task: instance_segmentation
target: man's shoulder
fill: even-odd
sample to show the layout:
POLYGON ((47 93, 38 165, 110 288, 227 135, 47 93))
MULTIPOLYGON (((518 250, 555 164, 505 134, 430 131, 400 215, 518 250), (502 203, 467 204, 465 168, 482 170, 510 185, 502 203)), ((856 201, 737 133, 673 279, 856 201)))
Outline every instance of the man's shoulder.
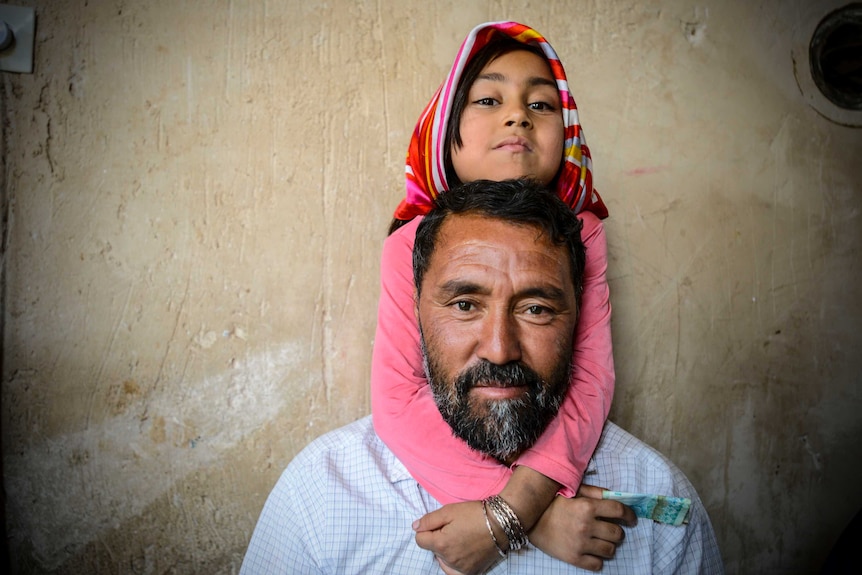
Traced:
POLYGON ((432 556, 414 544, 411 522, 426 512, 414 483, 402 479, 410 476, 374 432, 370 416, 323 434, 311 442, 288 464, 264 505, 243 563, 242 574, 299 573, 364 573, 368 572, 428 573, 438 570, 432 556))
MULTIPOLYGON (((678 527, 643 521, 627 532, 627 545, 631 548, 635 547, 634 541, 641 540, 644 547, 648 548, 653 572, 723 573, 721 559, 709 517, 693 485, 681 470, 666 456, 608 420, 605 426, 597 448, 585 474, 585 482, 616 491, 676 496, 692 499, 688 525, 678 527)), ((644 569, 622 569, 627 572, 640 572, 644 569)), ((626 551, 622 550, 618 557, 625 555, 626 551)))
POLYGON ((661 466, 671 461, 660 452, 613 422, 609 420, 605 424, 597 449, 605 453, 611 453, 621 458, 631 459, 639 461, 645 465, 657 465, 661 466))
POLYGON ((300 453, 316 454, 342 450, 348 448, 347 444, 356 445, 366 444, 372 441, 374 437, 373 428, 371 424, 371 416, 365 416, 352 422, 324 433, 311 441, 300 453))
POLYGON ((285 470, 286 474, 293 468, 312 467, 319 468, 323 466, 330 469, 346 466, 352 466, 379 459, 391 460, 391 453, 387 450, 374 431, 370 416, 366 416, 348 424, 325 433, 313 440, 296 455, 285 470))
POLYGON ((323 434, 312 441, 296 455, 283 472, 276 489, 282 489, 288 486, 300 486, 304 490, 309 488, 325 490, 336 483, 342 489, 349 487, 352 494, 386 491, 391 484, 402 482, 410 478, 410 474, 404 466, 386 446, 376 433, 370 415, 323 434), (315 485, 311 488, 307 483, 313 476, 315 485))
POLYGON ((670 494, 689 497, 695 490, 683 472, 666 456, 611 421, 607 421, 592 460, 590 461, 585 479, 589 484, 591 476, 595 475, 608 486, 613 485, 612 490, 670 494))

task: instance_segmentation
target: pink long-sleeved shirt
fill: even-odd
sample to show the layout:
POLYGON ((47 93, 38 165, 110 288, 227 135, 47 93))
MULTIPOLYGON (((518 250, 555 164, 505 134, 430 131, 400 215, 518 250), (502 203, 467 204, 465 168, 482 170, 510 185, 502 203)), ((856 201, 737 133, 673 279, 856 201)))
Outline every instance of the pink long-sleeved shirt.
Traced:
MULTIPOLYGON (((371 373, 372 409, 375 430, 418 482, 442 503, 482 499, 501 490, 513 471, 494 459, 474 451, 454 435, 438 411, 424 373, 413 297, 412 252, 416 229, 421 218, 416 218, 389 236, 384 244, 381 265, 381 291, 371 373)), ((574 496, 590 457, 597 443, 611 404, 615 382, 610 325, 611 308, 606 277, 607 249, 603 224, 593 213, 583 212, 577 216, 583 220, 582 239, 586 247, 584 286, 574 346, 573 369, 569 391, 559 413, 534 446, 520 456, 515 465, 525 465, 560 483, 562 496, 574 496)))

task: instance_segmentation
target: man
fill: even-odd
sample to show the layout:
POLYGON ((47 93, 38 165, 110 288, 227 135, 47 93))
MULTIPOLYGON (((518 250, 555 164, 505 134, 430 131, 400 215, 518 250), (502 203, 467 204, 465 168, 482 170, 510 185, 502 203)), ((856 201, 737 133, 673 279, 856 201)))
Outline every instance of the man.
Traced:
MULTIPOLYGON (((552 194, 526 180, 499 182, 474 182, 443 194, 419 227, 414 250, 414 273, 417 289, 417 310, 427 374, 440 412, 456 434, 472 447, 507 462, 534 443, 560 407, 568 379, 584 255, 579 223, 570 210, 552 194)), ((373 431, 370 416, 317 439, 290 463, 266 503, 244 561, 242 573, 440 573, 434 554, 417 546, 411 526, 416 518, 441 507, 413 478, 373 431)), ((585 476, 588 483, 619 491, 670 495, 692 499, 688 525, 676 527, 644 520, 626 530, 625 539, 604 569, 619 573, 722 573, 722 567, 710 522, 692 485, 671 462, 613 424, 608 422, 585 476)), ((581 571, 528 545, 501 558, 488 573, 575 573, 581 571)), ((482 506, 490 536, 502 553, 524 539, 516 517, 508 516, 505 501, 489 500, 482 506)), ((555 501, 545 515, 555 515, 566 502, 555 501)))

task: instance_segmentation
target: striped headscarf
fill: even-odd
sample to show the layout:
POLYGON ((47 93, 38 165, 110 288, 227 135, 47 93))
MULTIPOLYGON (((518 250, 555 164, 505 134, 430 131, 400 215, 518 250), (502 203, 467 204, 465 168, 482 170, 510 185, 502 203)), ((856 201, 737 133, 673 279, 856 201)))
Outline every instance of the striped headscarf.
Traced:
POLYGON ((394 218, 401 220, 410 220, 429 211, 436 195, 449 189, 445 174, 444 151, 447 127, 456 90, 464 68, 477 52, 486 45, 495 34, 506 34, 519 42, 537 45, 542 49, 558 86, 561 99, 564 128, 564 151, 562 165, 556 181, 556 191, 560 198, 577 213, 587 209, 601 218, 608 217, 607 209, 596 191, 592 187, 591 159, 578 118, 576 103, 569 89, 564 69, 552 47, 536 30, 515 22, 493 22, 480 25, 473 29, 464 41, 447 77, 424 110, 414 130, 408 151, 406 169, 406 196, 395 211, 394 218))

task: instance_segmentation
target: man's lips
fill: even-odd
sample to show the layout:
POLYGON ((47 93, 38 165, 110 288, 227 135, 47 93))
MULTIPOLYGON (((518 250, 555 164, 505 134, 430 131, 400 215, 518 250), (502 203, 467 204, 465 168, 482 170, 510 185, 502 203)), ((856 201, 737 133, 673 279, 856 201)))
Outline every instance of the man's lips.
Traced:
POLYGON ((481 396, 492 399, 509 399, 521 396, 527 389, 527 385, 502 385, 494 383, 495 384, 478 384, 472 387, 471 391, 481 396))
POLYGON ((525 151, 532 151, 532 149, 529 141, 522 137, 512 136, 504 139, 497 144, 494 149, 514 152, 525 151))

